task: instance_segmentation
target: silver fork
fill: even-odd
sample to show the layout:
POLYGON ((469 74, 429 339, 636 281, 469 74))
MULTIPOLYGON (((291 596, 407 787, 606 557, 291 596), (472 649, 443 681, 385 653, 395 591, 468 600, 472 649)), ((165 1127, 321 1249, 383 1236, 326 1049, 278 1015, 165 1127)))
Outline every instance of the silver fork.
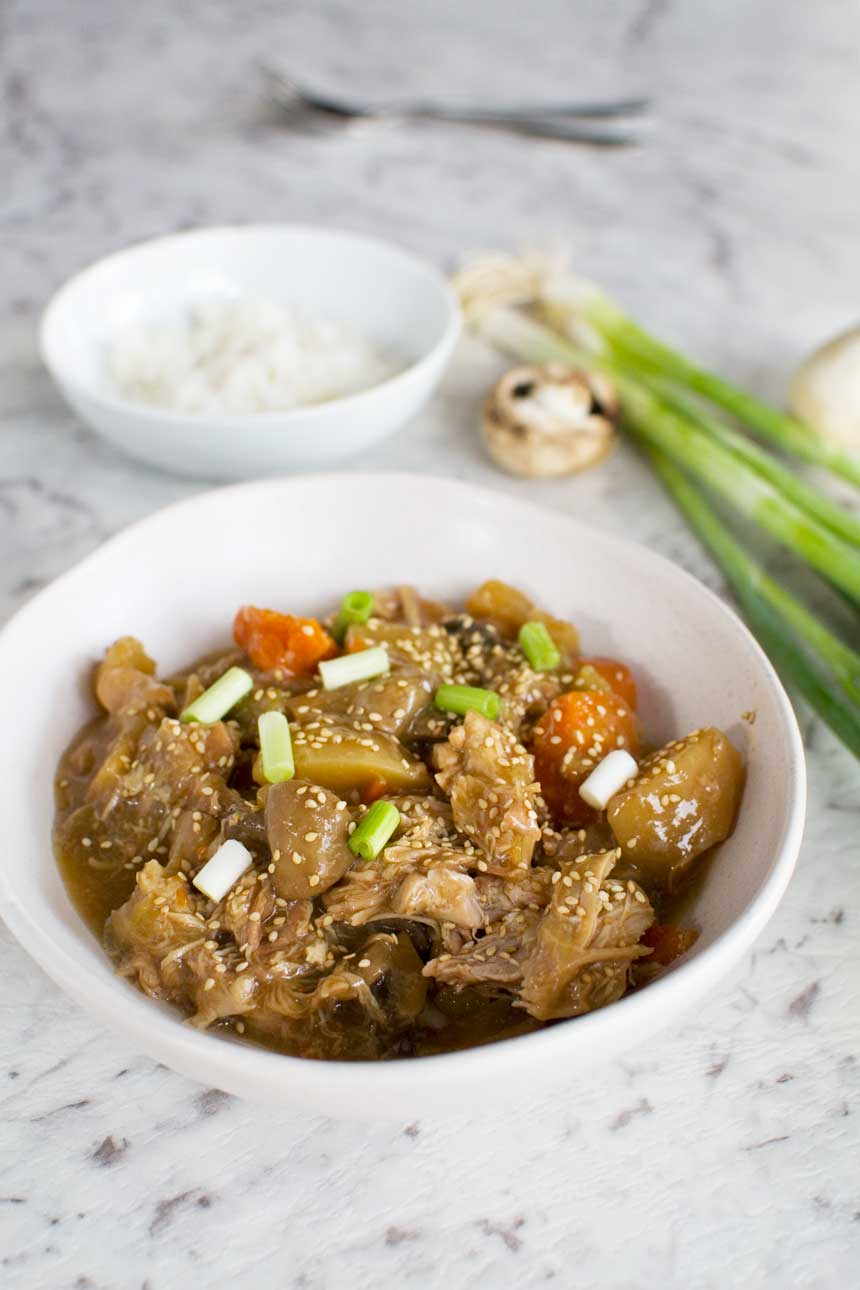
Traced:
POLYGON ((637 143, 639 138, 628 130, 607 128, 599 122, 642 115, 650 105, 649 99, 635 98, 607 101, 569 101, 476 106, 419 99, 396 99, 378 102, 328 95, 300 82, 280 64, 264 64, 262 69, 267 81, 269 97, 297 123, 312 130, 331 131, 357 125, 396 124, 411 120, 428 119, 501 129, 529 135, 601 146, 622 146, 637 143))

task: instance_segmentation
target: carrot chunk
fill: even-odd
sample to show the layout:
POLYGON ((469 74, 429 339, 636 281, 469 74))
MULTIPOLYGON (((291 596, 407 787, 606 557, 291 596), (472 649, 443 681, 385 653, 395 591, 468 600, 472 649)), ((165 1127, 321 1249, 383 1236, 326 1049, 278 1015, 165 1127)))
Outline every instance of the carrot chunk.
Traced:
POLYGON ((535 726, 533 741, 535 771, 544 798, 557 823, 583 824, 594 818, 594 811, 579 796, 579 787, 596 765, 614 749, 623 748, 637 755, 639 743, 635 718, 630 708, 619 695, 580 690, 559 696, 535 726))
POLYGON ((246 652, 254 665, 262 670, 280 669, 292 675, 312 673, 319 661, 333 657, 338 651, 334 641, 317 620, 298 617, 252 606, 242 606, 237 613, 232 627, 235 643, 246 652))
POLYGON ((631 709, 635 711, 637 706, 637 693, 636 684, 630 669, 622 662, 613 658, 604 656, 592 656, 580 659, 580 665, 591 665, 609 685, 613 691, 621 697, 631 709))

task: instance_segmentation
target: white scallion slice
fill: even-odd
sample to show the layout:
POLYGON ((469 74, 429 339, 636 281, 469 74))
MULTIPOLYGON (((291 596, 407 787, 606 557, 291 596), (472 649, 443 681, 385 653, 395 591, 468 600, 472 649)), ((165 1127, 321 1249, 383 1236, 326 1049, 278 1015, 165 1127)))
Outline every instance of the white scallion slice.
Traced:
POLYGON ((195 887, 215 902, 219 902, 253 863, 253 858, 249 850, 235 838, 225 841, 192 880, 195 887))
POLYGON ((320 662, 319 669, 324 689, 329 690, 339 688, 348 684, 373 678, 388 673, 390 665, 387 649, 383 646, 377 646, 351 654, 347 654, 335 659, 320 662))
POLYGON ((186 723, 193 722, 204 724, 211 724, 223 718, 254 686, 253 678, 243 669, 235 666, 230 668, 211 686, 206 690, 181 713, 181 720, 186 723))
POLYGON ((608 754, 593 770, 579 788, 579 794, 587 804, 599 810, 604 810, 612 797, 623 788, 630 779, 638 776, 638 766, 634 758, 625 750, 617 749, 608 754))
POLYGON ((295 774, 295 765, 289 724, 285 715, 277 711, 268 711, 258 717, 258 730, 262 760, 263 775, 268 783, 275 783, 292 779, 295 774))

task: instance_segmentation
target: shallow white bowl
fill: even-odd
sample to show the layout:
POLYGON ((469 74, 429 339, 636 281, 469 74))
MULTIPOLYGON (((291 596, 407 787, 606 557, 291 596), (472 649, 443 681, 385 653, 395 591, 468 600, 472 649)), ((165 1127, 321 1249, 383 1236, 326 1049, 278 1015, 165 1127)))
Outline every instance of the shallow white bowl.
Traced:
POLYGON ((762 930, 786 887, 799 849, 805 809, 805 771, 799 731, 786 695, 765 656, 734 613, 693 578, 649 550, 490 492, 447 480, 397 475, 333 476, 256 483, 206 494, 163 510, 117 536, 23 607, 0 636, 0 689, 5 717, 16 743, 0 784, 5 843, 0 853, 0 908, 14 934, 65 991, 142 1050, 190 1077, 236 1094, 346 1116, 411 1116, 430 1109, 507 1099, 513 1087, 537 1092, 588 1077, 596 1062, 653 1035, 716 985, 762 930), (710 723, 725 729, 744 751, 749 773, 738 825, 709 870, 690 915, 702 931, 694 949, 660 981, 608 1008, 532 1035, 446 1056, 376 1064, 340 1064, 289 1058, 189 1028, 172 1009, 155 1003, 115 976, 103 950, 77 917, 61 881, 51 850, 52 774, 61 750, 93 708, 87 684, 93 662, 120 633, 136 633, 167 671, 227 640, 235 606, 248 602, 307 612, 329 609, 348 587, 413 581, 430 594, 455 600, 488 575, 506 578, 581 627, 585 649, 630 660, 639 684, 642 716, 649 737, 662 740, 710 723))
POLYGON ((452 290, 434 266, 392 244, 346 232, 289 225, 207 228, 148 241, 107 257, 74 277, 52 298, 41 320, 41 351, 45 364, 79 416, 124 451, 151 464, 197 477, 232 480, 323 466, 356 454, 403 425, 425 403, 439 380, 460 332, 460 311, 452 290), (127 400, 113 384, 106 361, 115 332, 140 321, 178 321, 191 301, 231 296, 240 292, 344 323, 404 364, 399 374, 363 392, 308 407, 248 415, 199 416, 172 412, 127 400))

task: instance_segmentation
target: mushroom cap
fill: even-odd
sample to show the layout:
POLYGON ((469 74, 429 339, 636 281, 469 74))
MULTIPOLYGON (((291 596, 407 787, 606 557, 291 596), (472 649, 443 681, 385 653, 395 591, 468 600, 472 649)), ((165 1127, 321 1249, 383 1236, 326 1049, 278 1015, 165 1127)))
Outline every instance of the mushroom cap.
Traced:
POLYGON ((558 477, 584 470, 604 459, 614 445, 618 402, 613 386, 601 375, 572 368, 562 363, 519 366, 505 373, 488 394, 483 404, 482 429, 488 450, 495 461, 509 472, 522 477, 558 477))

